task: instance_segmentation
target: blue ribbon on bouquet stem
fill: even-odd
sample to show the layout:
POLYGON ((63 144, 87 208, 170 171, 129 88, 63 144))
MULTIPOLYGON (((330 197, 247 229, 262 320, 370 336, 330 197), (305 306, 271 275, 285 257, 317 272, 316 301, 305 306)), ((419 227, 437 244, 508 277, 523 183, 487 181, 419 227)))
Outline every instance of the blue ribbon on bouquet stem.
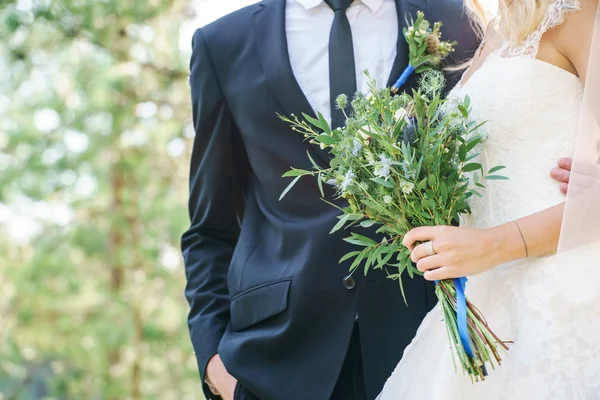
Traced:
MULTIPOLYGON (((468 332, 467 315, 467 308, 465 292, 466 284, 468 280, 466 277, 453 279, 456 291, 456 302, 457 324, 461 342, 466 352, 470 357, 474 357, 468 332)), ((439 281, 435 281, 436 285, 440 282, 439 281)))
POLYGON ((467 314, 467 306, 466 302, 465 289, 467 281, 466 276, 461 278, 455 278, 454 283, 456 288, 457 304, 457 321, 459 333, 460 338, 465 350, 470 357, 474 357, 473 351, 472 351, 468 333, 467 314))
POLYGON ((413 65, 409 64, 398 79, 394 84, 391 89, 393 93, 394 93, 398 92, 401 87, 405 84, 408 79, 414 72, 416 68, 413 65))

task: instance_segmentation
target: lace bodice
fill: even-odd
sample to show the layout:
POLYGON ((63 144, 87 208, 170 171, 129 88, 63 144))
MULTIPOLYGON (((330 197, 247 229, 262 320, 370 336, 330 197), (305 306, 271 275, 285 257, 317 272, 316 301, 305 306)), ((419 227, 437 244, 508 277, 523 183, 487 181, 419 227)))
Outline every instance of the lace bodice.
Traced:
POLYGON ((580 0, 555 0, 549 7, 544 18, 538 28, 530 35, 526 39, 523 43, 516 44, 512 43, 507 43, 497 52, 503 57, 507 58, 521 56, 527 56, 532 58, 536 57, 541 39, 544 33, 551 29, 560 25, 564 22, 566 15, 570 12, 576 11, 580 9, 580 0))
POLYGON ((495 166, 506 166, 502 173, 510 179, 506 181, 488 181, 482 198, 472 197, 472 214, 464 218, 465 225, 481 228, 492 227, 536 212, 562 202, 564 198, 548 174, 559 158, 573 154, 580 106, 582 101, 583 87, 578 77, 550 64, 532 58, 520 57, 490 59, 472 75, 466 84, 453 90, 452 95, 462 97, 468 95, 471 99, 473 118, 477 121, 487 121, 483 128, 486 138, 480 149, 480 160, 486 171, 495 166))

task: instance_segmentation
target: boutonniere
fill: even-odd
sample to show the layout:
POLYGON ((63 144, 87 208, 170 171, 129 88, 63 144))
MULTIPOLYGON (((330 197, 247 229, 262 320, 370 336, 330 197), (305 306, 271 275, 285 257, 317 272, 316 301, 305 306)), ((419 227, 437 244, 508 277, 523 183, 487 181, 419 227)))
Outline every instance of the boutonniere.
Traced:
POLYGON ((409 64, 405 69, 400 77, 392 87, 392 92, 396 93, 406 82, 409 77, 414 73, 421 73, 430 69, 441 69, 442 62, 454 49, 456 42, 441 41, 441 22, 434 23, 432 28, 430 23, 425 18, 423 12, 419 11, 416 20, 409 23, 403 30, 403 35, 409 46, 409 64))

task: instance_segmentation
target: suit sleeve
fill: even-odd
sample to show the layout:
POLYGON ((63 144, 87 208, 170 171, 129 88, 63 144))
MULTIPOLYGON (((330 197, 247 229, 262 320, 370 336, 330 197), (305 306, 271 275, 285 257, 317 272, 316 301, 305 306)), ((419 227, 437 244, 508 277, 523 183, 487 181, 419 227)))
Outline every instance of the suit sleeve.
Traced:
MULTIPOLYGON (((250 170, 239 132, 233 120, 231 112, 227 104, 202 32, 199 28, 194 35, 192 42, 193 49, 190 67, 190 79, 193 120, 195 136, 191 160, 189 190, 189 213, 191 226, 182 236, 182 249, 187 281, 185 294, 190 306, 188 325, 202 380, 206 379, 206 366, 211 357, 217 353, 219 343, 230 320, 229 307, 230 303, 227 283, 228 269, 240 231, 240 223, 245 203, 245 196, 250 170)), ((205 383, 204 390, 208 398, 213 397, 205 383)))

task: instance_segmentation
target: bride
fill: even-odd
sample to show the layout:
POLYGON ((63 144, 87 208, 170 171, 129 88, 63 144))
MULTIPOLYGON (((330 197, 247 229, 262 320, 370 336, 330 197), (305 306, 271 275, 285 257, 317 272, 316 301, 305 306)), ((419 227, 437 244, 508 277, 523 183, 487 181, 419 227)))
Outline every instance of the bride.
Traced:
POLYGON ((486 399, 600 399, 600 272, 599 245, 585 245, 574 251, 556 254, 565 233, 565 201, 546 172, 564 151, 574 153, 585 88, 597 6, 597 0, 500 0, 498 18, 488 28, 482 45, 458 86, 451 92, 450 97, 470 96, 475 120, 488 121, 485 127, 488 137, 482 146, 480 157, 485 169, 497 165, 507 166, 502 172, 509 180, 491 182, 482 198, 473 197, 470 215, 463 219, 461 227, 425 227, 415 229, 406 235, 404 243, 412 252, 412 258, 428 281, 470 276, 466 295, 482 312, 491 327, 510 346, 502 365, 490 371, 484 382, 473 383, 454 366, 441 311, 438 305, 425 319, 416 336, 379 396, 379 400, 486 399))

